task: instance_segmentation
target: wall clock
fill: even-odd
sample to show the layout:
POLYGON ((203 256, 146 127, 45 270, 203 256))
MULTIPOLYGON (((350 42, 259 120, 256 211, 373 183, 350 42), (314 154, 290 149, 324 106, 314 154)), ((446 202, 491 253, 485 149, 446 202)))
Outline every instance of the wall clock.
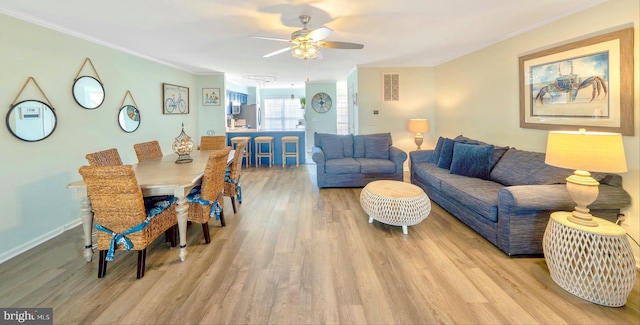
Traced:
POLYGON ((332 101, 331 97, 327 94, 322 92, 315 94, 312 99, 311 105, 314 110, 315 111, 319 113, 325 113, 329 111, 331 109, 332 105, 332 101))

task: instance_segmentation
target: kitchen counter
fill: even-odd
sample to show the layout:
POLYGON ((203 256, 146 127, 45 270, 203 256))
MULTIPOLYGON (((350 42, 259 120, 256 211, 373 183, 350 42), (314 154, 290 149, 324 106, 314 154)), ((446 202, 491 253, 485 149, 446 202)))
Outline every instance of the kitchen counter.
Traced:
POLYGON ((237 133, 256 132, 305 132, 305 128, 299 128, 277 129, 263 129, 239 128, 236 128, 232 129, 227 129, 226 132, 229 133, 237 133))
MULTIPOLYGON (((281 140, 283 136, 290 136, 294 135, 299 137, 299 141, 297 150, 299 162, 301 164, 305 164, 306 149, 305 134, 305 128, 275 129, 259 129, 237 128, 227 130, 227 141, 228 145, 231 145, 230 139, 237 136, 244 136, 252 138, 250 143, 249 143, 252 155, 250 164, 255 165, 255 147, 254 138, 260 136, 270 136, 274 137, 274 166, 282 166, 282 144, 281 140)), ((288 164, 295 163, 295 159, 290 157, 287 161, 288 164)), ((287 151, 293 152, 293 144, 288 144, 289 149, 287 151)), ((266 163, 266 158, 263 158, 263 163, 266 163)), ((263 145, 263 149, 266 149, 266 145, 263 145)))

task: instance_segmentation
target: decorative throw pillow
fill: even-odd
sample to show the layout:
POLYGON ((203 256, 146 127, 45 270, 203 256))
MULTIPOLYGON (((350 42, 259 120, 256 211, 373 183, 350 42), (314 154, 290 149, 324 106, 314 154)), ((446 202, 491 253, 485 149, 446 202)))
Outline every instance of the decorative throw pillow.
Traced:
POLYGON ((338 135, 331 135, 327 134, 327 135, 322 136, 321 141, 323 151, 327 160, 331 159, 335 159, 344 158, 344 146, 342 137, 338 135))
POLYGON ((436 163, 437 165, 442 150, 442 146, 444 142, 444 138, 440 136, 437 141, 436 145, 433 152, 431 156, 427 162, 436 163))
POLYGON ((453 153, 450 169, 450 173, 465 176, 484 179, 488 179, 492 165, 492 162, 494 147, 493 145, 480 145, 459 143, 455 143, 453 153))
POLYGON ((453 152, 455 141, 451 139, 447 138, 445 138, 443 142, 442 148, 438 160, 437 166, 440 168, 449 169, 452 161, 453 152))
POLYGON ((365 140, 365 158, 376 159, 389 159, 389 139, 385 137, 366 137, 365 140))

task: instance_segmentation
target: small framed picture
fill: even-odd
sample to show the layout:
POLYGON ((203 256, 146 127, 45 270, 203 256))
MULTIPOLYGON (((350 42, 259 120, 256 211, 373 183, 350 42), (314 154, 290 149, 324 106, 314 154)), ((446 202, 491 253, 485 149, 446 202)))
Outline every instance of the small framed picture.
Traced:
POLYGON ((202 100, 203 106, 220 106, 221 101, 220 96, 220 88, 203 88, 202 91, 202 100))
POLYGON ((189 88, 170 84, 166 83, 163 83, 163 114, 189 114, 189 88))

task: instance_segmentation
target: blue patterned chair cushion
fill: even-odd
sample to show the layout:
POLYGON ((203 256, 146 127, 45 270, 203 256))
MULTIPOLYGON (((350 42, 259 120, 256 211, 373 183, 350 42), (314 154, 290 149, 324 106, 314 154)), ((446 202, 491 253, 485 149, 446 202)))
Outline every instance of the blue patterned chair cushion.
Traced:
POLYGON ((144 200, 145 209, 147 213, 147 217, 152 218, 165 210, 177 201, 177 197, 169 195, 165 196, 157 196, 145 197, 144 200))

